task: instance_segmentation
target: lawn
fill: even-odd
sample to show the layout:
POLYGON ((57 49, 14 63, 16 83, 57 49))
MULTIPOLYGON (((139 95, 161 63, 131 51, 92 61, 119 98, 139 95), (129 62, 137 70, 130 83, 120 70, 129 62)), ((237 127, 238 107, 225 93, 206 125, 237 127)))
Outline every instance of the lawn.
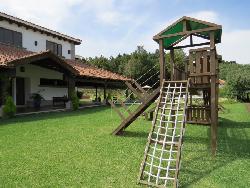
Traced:
MULTIPOLYGON (((124 187, 144 187, 136 184, 139 171, 140 164, 142 160, 146 142, 151 123, 140 118, 127 129, 125 136, 121 137, 113 136, 109 133, 119 124, 120 120, 116 113, 107 107, 99 107, 97 108, 87 109, 75 112, 68 112, 45 114, 24 117, 20 117, 9 120, 1 120, 0 127, 0 187, 7 187, 124 187)), ((244 104, 237 103, 225 105, 226 111, 220 114, 220 121, 218 147, 218 152, 216 158, 211 158, 209 142, 210 128, 203 126, 188 125, 186 131, 180 176, 180 187, 250 187, 250 113, 247 112, 244 104)))

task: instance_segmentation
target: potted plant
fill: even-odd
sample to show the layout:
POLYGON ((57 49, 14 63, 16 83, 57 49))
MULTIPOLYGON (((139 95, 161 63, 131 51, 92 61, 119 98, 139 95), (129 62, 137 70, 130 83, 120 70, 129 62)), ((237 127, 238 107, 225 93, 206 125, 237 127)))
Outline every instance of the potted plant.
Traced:
POLYGON ((41 101, 45 99, 43 97, 38 91, 37 93, 33 93, 31 96, 31 97, 33 100, 33 106, 34 108, 39 109, 41 105, 41 101))

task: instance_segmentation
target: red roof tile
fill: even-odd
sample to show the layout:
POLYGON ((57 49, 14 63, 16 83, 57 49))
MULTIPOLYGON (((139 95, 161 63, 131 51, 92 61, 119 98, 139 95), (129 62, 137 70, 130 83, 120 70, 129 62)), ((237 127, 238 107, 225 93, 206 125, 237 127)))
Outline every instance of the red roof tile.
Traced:
POLYGON ((118 80, 126 81, 130 80, 130 79, 123 76, 119 74, 115 73, 89 65, 84 63, 82 63, 76 60, 66 60, 67 63, 71 65, 74 69, 78 71, 79 75, 79 76, 83 76, 97 78, 101 79, 118 80))
MULTIPOLYGON (((113 80, 122 81, 126 81, 130 80, 130 79, 118 74, 102 69, 82 63, 81 63, 76 60, 65 60, 60 58, 60 60, 68 64, 72 68, 75 70, 74 73, 75 75, 77 72, 77 76, 84 77, 88 77, 102 79, 113 80)), ((3 66, 13 66, 13 62, 18 61, 39 55, 50 53, 49 51, 38 52, 34 52, 28 51, 22 48, 17 48, 12 46, 0 44, 0 67, 3 66)))

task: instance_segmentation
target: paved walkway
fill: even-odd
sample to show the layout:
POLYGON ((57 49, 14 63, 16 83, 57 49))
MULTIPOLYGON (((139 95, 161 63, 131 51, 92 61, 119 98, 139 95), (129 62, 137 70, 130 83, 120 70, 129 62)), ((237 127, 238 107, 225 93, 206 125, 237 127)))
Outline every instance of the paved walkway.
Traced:
MULTIPOLYGON (((53 112, 57 112, 70 111, 72 111, 63 107, 60 108, 60 107, 55 108, 51 107, 42 107, 38 110, 37 110, 33 108, 19 108, 17 111, 16 117, 17 116, 22 116, 34 114, 46 113, 53 112)), ((78 108, 81 109, 90 108, 94 107, 105 106, 104 104, 86 104, 82 105, 78 108)))

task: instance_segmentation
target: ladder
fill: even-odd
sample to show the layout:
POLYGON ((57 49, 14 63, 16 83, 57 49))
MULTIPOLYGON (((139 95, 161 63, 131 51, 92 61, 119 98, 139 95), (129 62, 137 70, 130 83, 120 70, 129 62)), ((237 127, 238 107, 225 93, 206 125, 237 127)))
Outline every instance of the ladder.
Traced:
POLYGON ((127 112, 128 116, 125 114, 118 108, 115 105, 111 100, 108 101, 114 110, 115 110, 122 120, 122 121, 118 127, 111 133, 114 135, 121 135, 127 127, 141 115, 158 97, 160 92, 160 87, 156 88, 155 90, 150 93, 149 91, 145 91, 140 85, 140 84, 133 80, 134 81, 129 82, 125 82, 125 83, 132 92, 138 97, 141 102, 138 106, 134 111, 130 111, 129 109, 124 102, 120 101, 119 101, 125 112, 127 112))
POLYGON ((149 134, 143 161, 141 165, 139 178, 138 183, 145 184, 150 186, 159 187, 167 187, 171 186, 178 187, 178 177, 180 166, 181 154, 183 143, 183 138, 185 129, 186 117, 186 110, 187 106, 188 94, 189 81, 185 80, 186 81, 163 81, 158 102, 156 107, 154 119, 152 123, 152 128, 149 134))

